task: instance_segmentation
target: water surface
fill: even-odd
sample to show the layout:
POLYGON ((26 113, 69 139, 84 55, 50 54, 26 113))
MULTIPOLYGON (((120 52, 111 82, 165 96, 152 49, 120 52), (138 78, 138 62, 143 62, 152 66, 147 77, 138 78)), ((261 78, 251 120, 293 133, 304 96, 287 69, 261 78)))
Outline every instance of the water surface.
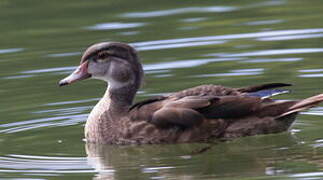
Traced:
POLYGON ((297 0, 263 0, 257 1, 247 0, 225 1, 167 1, 157 0, 153 2, 147 0, 129 1, 124 0, 114 1, 77 1, 5 0, 0 2, 0 31, 2 35, 0 39, 0 100, 0 178, 7 179, 199 179, 323 179, 323 105, 301 114, 289 133, 241 138, 233 141, 214 144, 209 150, 203 153, 194 153, 211 145, 201 144, 123 146, 97 146, 86 144, 83 140, 83 128, 88 114, 105 90, 105 83, 93 80, 81 82, 63 89, 57 87, 58 80, 70 73, 78 63, 82 52, 86 47, 96 42, 107 41, 120 41, 129 43, 137 48, 144 64, 145 73, 145 84, 138 94, 137 100, 183 89, 202 84, 221 84, 226 86, 235 87, 271 82, 286 82, 294 84, 291 94, 280 96, 284 99, 300 99, 322 92, 323 67, 321 58, 323 54, 322 40, 323 36, 323 2, 318 0, 305 1, 297 0))

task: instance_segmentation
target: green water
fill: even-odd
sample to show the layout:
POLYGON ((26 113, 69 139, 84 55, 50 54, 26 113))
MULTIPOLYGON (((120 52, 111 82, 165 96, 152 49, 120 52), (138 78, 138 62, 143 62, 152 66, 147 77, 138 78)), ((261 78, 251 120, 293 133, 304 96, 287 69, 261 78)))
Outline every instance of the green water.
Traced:
POLYGON ((137 100, 194 86, 209 83, 237 87, 268 82, 286 82, 294 84, 291 94, 280 96, 285 99, 299 99, 323 92, 323 66, 321 58, 323 54, 323 1, 317 0, 306 1, 302 0, 234 0, 203 1, 127 0, 110 1, 94 0, 45 1, 41 0, 1 0, 0 5, 0 100, 0 179, 223 179, 227 180, 236 179, 323 179, 323 105, 301 114, 289 133, 243 138, 213 145, 208 151, 199 154, 193 153, 210 145, 202 144, 124 146, 87 146, 83 140, 83 128, 88 114, 105 90, 105 83, 93 80, 84 81, 65 88, 58 88, 57 82, 73 70, 79 62, 82 51, 91 44, 103 41, 120 41, 130 43, 138 49, 145 69, 145 84, 137 96, 137 100))

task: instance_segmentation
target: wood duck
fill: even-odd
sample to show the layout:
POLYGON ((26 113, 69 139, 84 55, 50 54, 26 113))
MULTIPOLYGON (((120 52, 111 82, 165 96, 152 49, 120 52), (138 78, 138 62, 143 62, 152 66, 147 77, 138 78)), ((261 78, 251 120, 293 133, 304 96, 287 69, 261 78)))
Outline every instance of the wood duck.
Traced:
POLYGON ((108 84, 107 89, 103 97, 96 105, 89 115, 85 127, 85 137, 88 142, 104 144, 141 144, 174 143, 204 142, 219 139, 230 139, 239 137, 282 132, 288 130, 299 111, 313 107, 323 101, 323 93, 300 101, 273 100, 269 97, 287 92, 278 88, 291 85, 282 83, 272 83, 240 88, 230 88, 217 85, 202 85, 167 95, 149 99, 133 104, 134 98, 142 82, 143 76, 143 69, 135 49, 128 44, 117 42, 102 42, 90 46, 83 54, 80 65, 74 72, 59 82, 60 86, 67 85, 80 80, 90 78, 103 80, 108 84))

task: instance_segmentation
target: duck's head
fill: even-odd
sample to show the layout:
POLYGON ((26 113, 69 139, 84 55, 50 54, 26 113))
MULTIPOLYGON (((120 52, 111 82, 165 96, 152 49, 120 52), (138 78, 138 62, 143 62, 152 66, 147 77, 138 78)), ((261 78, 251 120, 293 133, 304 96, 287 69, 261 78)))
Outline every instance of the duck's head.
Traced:
POLYGON ((59 82, 59 86, 67 85, 77 81, 89 78, 99 79, 108 82, 111 88, 118 88, 127 85, 138 86, 135 88, 139 88, 143 74, 142 66, 141 65, 136 52, 134 48, 129 45, 124 43, 114 42, 101 42, 103 43, 98 43, 91 46, 85 51, 81 59, 80 66, 71 74, 59 82))

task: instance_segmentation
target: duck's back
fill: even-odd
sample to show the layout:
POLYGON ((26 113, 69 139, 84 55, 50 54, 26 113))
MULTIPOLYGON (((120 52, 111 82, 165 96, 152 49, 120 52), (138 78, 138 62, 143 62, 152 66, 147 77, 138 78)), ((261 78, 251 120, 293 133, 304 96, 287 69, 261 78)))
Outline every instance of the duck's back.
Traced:
POLYGON ((170 96, 175 97, 182 98, 188 96, 237 96, 242 94, 238 89, 230 88, 218 85, 201 85, 199 86, 187 89, 177 92, 171 94, 170 96))

